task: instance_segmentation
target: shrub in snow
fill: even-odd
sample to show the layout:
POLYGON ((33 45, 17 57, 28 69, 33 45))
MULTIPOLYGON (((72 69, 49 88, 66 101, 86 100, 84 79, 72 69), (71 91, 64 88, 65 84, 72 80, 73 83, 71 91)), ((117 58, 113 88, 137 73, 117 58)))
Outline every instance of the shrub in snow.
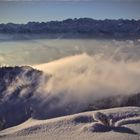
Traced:
POLYGON ((94 123, 90 129, 91 130, 93 131, 91 132, 105 132, 110 131, 110 127, 109 127, 97 122, 98 123, 94 123))
POLYGON ((110 127, 104 125, 98 122, 94 122, 94 123, 89 124, 83 127, 82 130, 83 131, 97 132, 106 132, 111 130, 110 127))
POLYGON ((101 123, 106 126, 110 126, 110 120, 106 114, 99 112, 97 112, 94 114, 93 115, 94 120, 95 120, 101 123))

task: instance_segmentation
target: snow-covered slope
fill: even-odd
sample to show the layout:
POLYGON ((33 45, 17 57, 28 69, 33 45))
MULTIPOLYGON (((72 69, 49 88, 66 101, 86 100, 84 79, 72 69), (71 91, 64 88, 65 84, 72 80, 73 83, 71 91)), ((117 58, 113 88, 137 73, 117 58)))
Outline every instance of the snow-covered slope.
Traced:
POLYGON ((91 140, 95 139, 98 140, 119 140, 117 139, 126 140, 139 140, 140 138, 140 108, 138 107, 124 107, 122 108, 118 108, 103 110, 94 111, 77 114, 53 119, 43 120, 38 120, 30 119, 27 121, 17 126, 6 129, 2 131, 0 131, 0 139, 3 140, 24 140, 22 139, 31 140, 48 140, 46 139, 53 140, 86 140, 84 139, 91 140), (110 122, 110 126, 105 125, 101 123, 100 118, 99 120, 94 118, 94 117, 98 111, 99 112, 104 113, 110 122))

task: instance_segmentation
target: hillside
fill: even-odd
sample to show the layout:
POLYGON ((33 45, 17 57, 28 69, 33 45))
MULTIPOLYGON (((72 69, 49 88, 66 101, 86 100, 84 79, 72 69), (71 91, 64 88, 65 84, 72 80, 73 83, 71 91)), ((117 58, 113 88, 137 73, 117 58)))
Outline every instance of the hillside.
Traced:
MULTIPOLYGON (((73 86, 73 91, 69 92, 69 88, 61 91, 61 86, 63 78, 65 78, 64 73, 62 78, 61 72, 58 70, 60 78, 57 82, 50 86, 56 75, 56 74, 52 73, 50 74, 45 72, 45 73, 40 70, 33 69, 32 67, 26 66, 19 67, 4 67, 0 68, 0 117, 1 129, 3 129, 20 124, 32 117, 32 118, 37 119, 48 119, 78 113, 88 111, 118 107, 131 106, 135 106, 140 107, 139 99, 140 100, 140 93, 109 95, 105 96, 101 93, 102 97, 97 97, 95 92, 89 94, 88 92, 82 93, 78 93, 78 89, 76 87, 77 95, 74 91, 75 88, 73 86), (56 91, 50 87, 56 88, 56 91)), ((48 64, 44 64, 36 67, 41 69, 43 68, 47 69, 48 64)), ((84 74, 84 70, 82 74, 78 72, 81 76, 84 74)), ((85 82, 84 80, 80 83, 85 82)), ((49 71, 49 66, 48 69, 49 71)))

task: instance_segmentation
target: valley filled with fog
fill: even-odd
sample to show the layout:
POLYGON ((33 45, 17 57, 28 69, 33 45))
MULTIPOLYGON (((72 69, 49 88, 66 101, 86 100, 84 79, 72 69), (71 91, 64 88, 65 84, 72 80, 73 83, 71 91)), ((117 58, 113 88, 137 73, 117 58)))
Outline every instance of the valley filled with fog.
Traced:
POLYGON ((120 61, 138 61, 140 58, 139 53, 140 55, 140 40, 136 39, 137 40, 104 40, 98 39, 100 40, 90 39, 61 39, 57 38, 59 39, 37 39, 21 40, 17 40, 11 41, 13 40, 0 41, 0 63, 2 66, 5 65, 31 65, 45 63, 62 58, 69 56, 74 56, 74 55, 86 53, 87 55, 99 57, 107 57, 110 59, 112 59, 120 61))

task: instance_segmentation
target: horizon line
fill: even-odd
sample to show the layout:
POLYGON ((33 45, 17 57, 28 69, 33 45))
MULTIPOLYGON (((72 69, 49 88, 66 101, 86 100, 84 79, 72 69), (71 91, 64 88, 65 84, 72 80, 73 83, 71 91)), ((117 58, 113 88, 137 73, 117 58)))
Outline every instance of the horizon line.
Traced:
POLYGON ((86 19, 90 19, 98 21, 112 20, 124 20, 135 21, 139 21, 140 19, 136 19, 132 18, 131 19, 125 18, 119 18, 115 19, 111 18, 97 19, 88 17, 80 17, 82 18, 78 17, 80 18, 68 18, 61 20, 55 20, 41 21, 28 21, 24 23, 20 23, 10 22, 0 23, 1 24, 25 24, 23 25, 27 24, 31 22, 32 24, 32 22, 39 23, 43 23, 56 22, 61 22, 69 19, 73 20, 86 19))

